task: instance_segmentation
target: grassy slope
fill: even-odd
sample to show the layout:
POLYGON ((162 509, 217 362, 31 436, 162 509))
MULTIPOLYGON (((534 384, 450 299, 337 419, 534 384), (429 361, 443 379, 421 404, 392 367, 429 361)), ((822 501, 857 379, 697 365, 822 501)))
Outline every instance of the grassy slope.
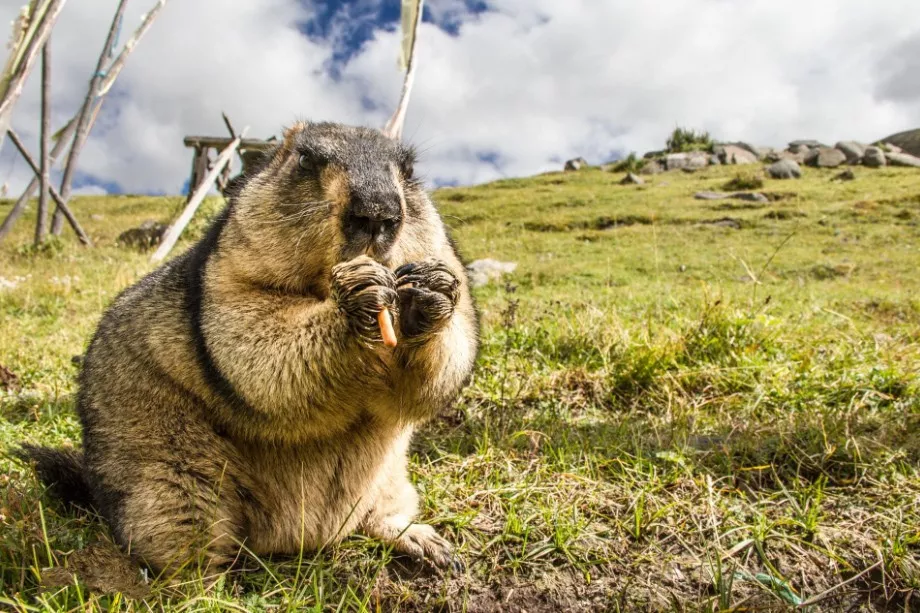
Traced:
MULTIPOLYGON (((91 604, 102 609, 147 610, 147 605, 206 610, 401 609, 495 610, 503 601, 510 610, 724 609, 782 604, 818 595, 861 572, 819 605, 826 611, 856 602, 905 604, 920 598, 920 398, 920 277, 920 173, 910 170, 858 170, 856 182, 830 182, 833 173, 810 170, 801 182, 769 181, 764 190, 781 198, 767 205, 693 200, 694 191, 719 188, 735 171, 725 168, 654 176, 646 186, 618 186, 621 176, 594 170, 509 180, 472 188, 441 190, 435 195, 467 258, 513 259, 520 264, 510 283, 478 291, 484 324, 484 349, 474 381, 455 410, 426 429, 415 443, 413 469, 424 498, 424 516, 457 543, 470 568, 464 576, 438 576, 355 536, 337 549, 295 560, 263 561, 255 570, 211 586, 152 587, 145 604, 101 589, 124 586, 116 565, 105 562, 105 533, 94 520, 65 513, 47 498, 24 467, 0 455, 0 608, 70 610, 91 604), (43 569, 66 566, 80 570, 80 584, 55 588, 67 574, 43 569), (728 217, 740 223, 740 229, 705 223, 728 217)), ((99 247, 83 250, 70 239, 46 253, 30 254, 28 221, 0 251, 0 277, 26 277, 15 289, 0 290, 0 362, 21 376, 23 390, 0 397, 0 449, 24 439, 48 443, 79 442, 78 425, 71 408, 75 369, 69 358, 81 352, 103 307, 120 290, 149 268, 144 256, 112 245, 118 232, 149 217, 167 219, 181 204, 178 199, 82 198, 75 205, 99 247)))

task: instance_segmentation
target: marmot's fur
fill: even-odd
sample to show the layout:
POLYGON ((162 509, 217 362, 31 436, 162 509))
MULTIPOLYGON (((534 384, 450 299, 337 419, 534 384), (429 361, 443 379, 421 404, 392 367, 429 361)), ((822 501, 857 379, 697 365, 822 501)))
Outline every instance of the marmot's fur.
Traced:
POLYGON ((478 346, 477 323, 465 271, 434 206, 413 176, 413 150, 375 130, 327 123, 299 123, 285 131, 283 142, 267 155, 262 167, 243 183, 202 241, 122 292, 104 314, 86 354, 79 380, 77 407, 83 429, 83 450, 77 453, 25 446, 22 454, 35 459, 38 475, 66 499, 94 507, 107 520, 119 545, 155 570, 174 570, 193 561, 218 566, 232 562, 243 546, 258 555, 297 552, 334 544, 356 530, 441 566, 456 563, 450 545, 428 525, 414 523, 418 497, 407 476, 407 448, 415 428, 454 400, 470 376, 478 346), (391 350, 382 343, 376 315, 385 306, 393 313, 399 344, 391 350))

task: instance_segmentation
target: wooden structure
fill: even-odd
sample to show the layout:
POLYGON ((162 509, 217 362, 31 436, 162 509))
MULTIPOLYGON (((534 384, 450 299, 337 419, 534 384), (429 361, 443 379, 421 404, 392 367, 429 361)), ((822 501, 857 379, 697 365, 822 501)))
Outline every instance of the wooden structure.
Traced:
MULTIPOLYGON (((185 146, 193 149, 193 155, 187 200, 191 200, 192 196, 201 185, 213 166, 214 162, 211 158, 211 151, 218 153, 224 150, 235 140, 235 136, 221 137, 197 136, 187 136, 184 140, 185 146)), ((259 155, 277 144, 274 137, 266 140, 256 139, 241 139, 238 149, 242 164, 242 173, 245 173, 259 155)), ((220 192, 224 193, 231 180, 231 169, 228 163, 217 176, 217 187, 220 192)))

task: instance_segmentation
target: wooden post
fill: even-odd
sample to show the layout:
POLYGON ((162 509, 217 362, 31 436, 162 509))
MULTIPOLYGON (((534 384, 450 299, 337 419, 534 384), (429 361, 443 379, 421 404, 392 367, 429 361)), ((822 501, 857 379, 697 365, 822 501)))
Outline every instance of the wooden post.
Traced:
POLYGON ((209 155, 210 147, 204 146, 196 146, 194 150, 192 169, 187 200, 188 203, 197 189, 207 174, 209 169, 209 155))
POLYGON ((181 233, 188 224, 209 190, 214 184, 219 174, 228 163, 238 148, 248 128, 244 128, 243 132, 239 135, 221 152, 210 171, 194 192, 185 208, 179 217, 165 232, 161 244, 149 260, 155 263, 162 261, 176 243, 181 233))
MULTIPOLYGON (((51 196, 55 201, 58 207, 62 210, 65 217, 76 233, 83 244, 88 246, 92 246, 92 242, 88 236, 83 230, 76 218, 70 210, 66 202, 62 199, 60 195, 53 185, 49 184, 48 188, 51 196)), ((31 157, 19 138, 13 130, 9 129, 7 134, 36 175, 40 175, 40 168, 31 157)))
MULTIPOLYGON (((404 37, 409 34, 408 50, 404 44, 401 56, 406 65, 406 70, 400 99, 395 112, 383 129, 384 134, 394 139, 399 140, 401 136, 415 75, 416 65, 416 47, 419 28, 422 18, 424 0, 413 0, 417 2, 414 22, 409 24, 403 21, 403 33, 404 37), (405 31, 407 26, 412 28, 410 32, 405 31)), ((406 12, 406 3, 404 1, 402 11, 406 12)))
POLYGON ((29 3, 31 11, 26 32, 22 39, 14 41, 9 59, 0 78, 0 147, 7 131, 11 124, 13 109, 21 94, 27 77, 31 71, 35 59, 50 35, 51 31, 67 0, 48 0, 40 3, 35 1, 29 3))
MULTIPOLYGON (((102 81, 106 74, 104 70, 116 39, 126 6, 128 0, 120 0, 113 18, 102 50, 98 58, 95 70, 90 80, 87 93, 76 120, 76 133, 68 155, 61 184, 60 191, 62 198, 68 200, 70 196, 72 180, 76 167, 76 160, 88 134, 93 105, 102 81)), ((62 212, 57 210, 52 221, 51 231, 55 235, 60 235, 63 224, 62 212)))
POLYGON ((49 140, 50 136, 50 73, 51 67, 50 36, 42 50, 41 111, 40 152, 40 190, 38 202, 36 230, 34 243, 37 247, 44 241, 47 231, 47 220, 50 180, 49 140))
MULTIPOLYGON (((0 227, 0 243, 10 232, 12 227, 24 211, 29 200, 35 191, 39 187, 40 179, 35 175, 14 205, 12 209, 0 227)), ((76 115, 65 126, 60 132, 50 155, 50 164, 53 165, 64 150, 72 137, 76 126, 76 115)), ((101 102, 99 102, 94 113, 93 120, 95 120, 96 115, 101 106, 101 102)))

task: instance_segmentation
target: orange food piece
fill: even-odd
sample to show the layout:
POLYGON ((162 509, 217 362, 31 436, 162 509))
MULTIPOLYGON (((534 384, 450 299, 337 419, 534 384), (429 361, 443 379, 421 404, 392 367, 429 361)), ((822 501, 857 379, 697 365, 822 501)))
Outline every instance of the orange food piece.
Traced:
POLYGON ((378 323, 380 327, 384 344, 389 347, 397 347, 397 340, 392 321, 392 316, 387 308, 383 308, 378 314, 378 323))

